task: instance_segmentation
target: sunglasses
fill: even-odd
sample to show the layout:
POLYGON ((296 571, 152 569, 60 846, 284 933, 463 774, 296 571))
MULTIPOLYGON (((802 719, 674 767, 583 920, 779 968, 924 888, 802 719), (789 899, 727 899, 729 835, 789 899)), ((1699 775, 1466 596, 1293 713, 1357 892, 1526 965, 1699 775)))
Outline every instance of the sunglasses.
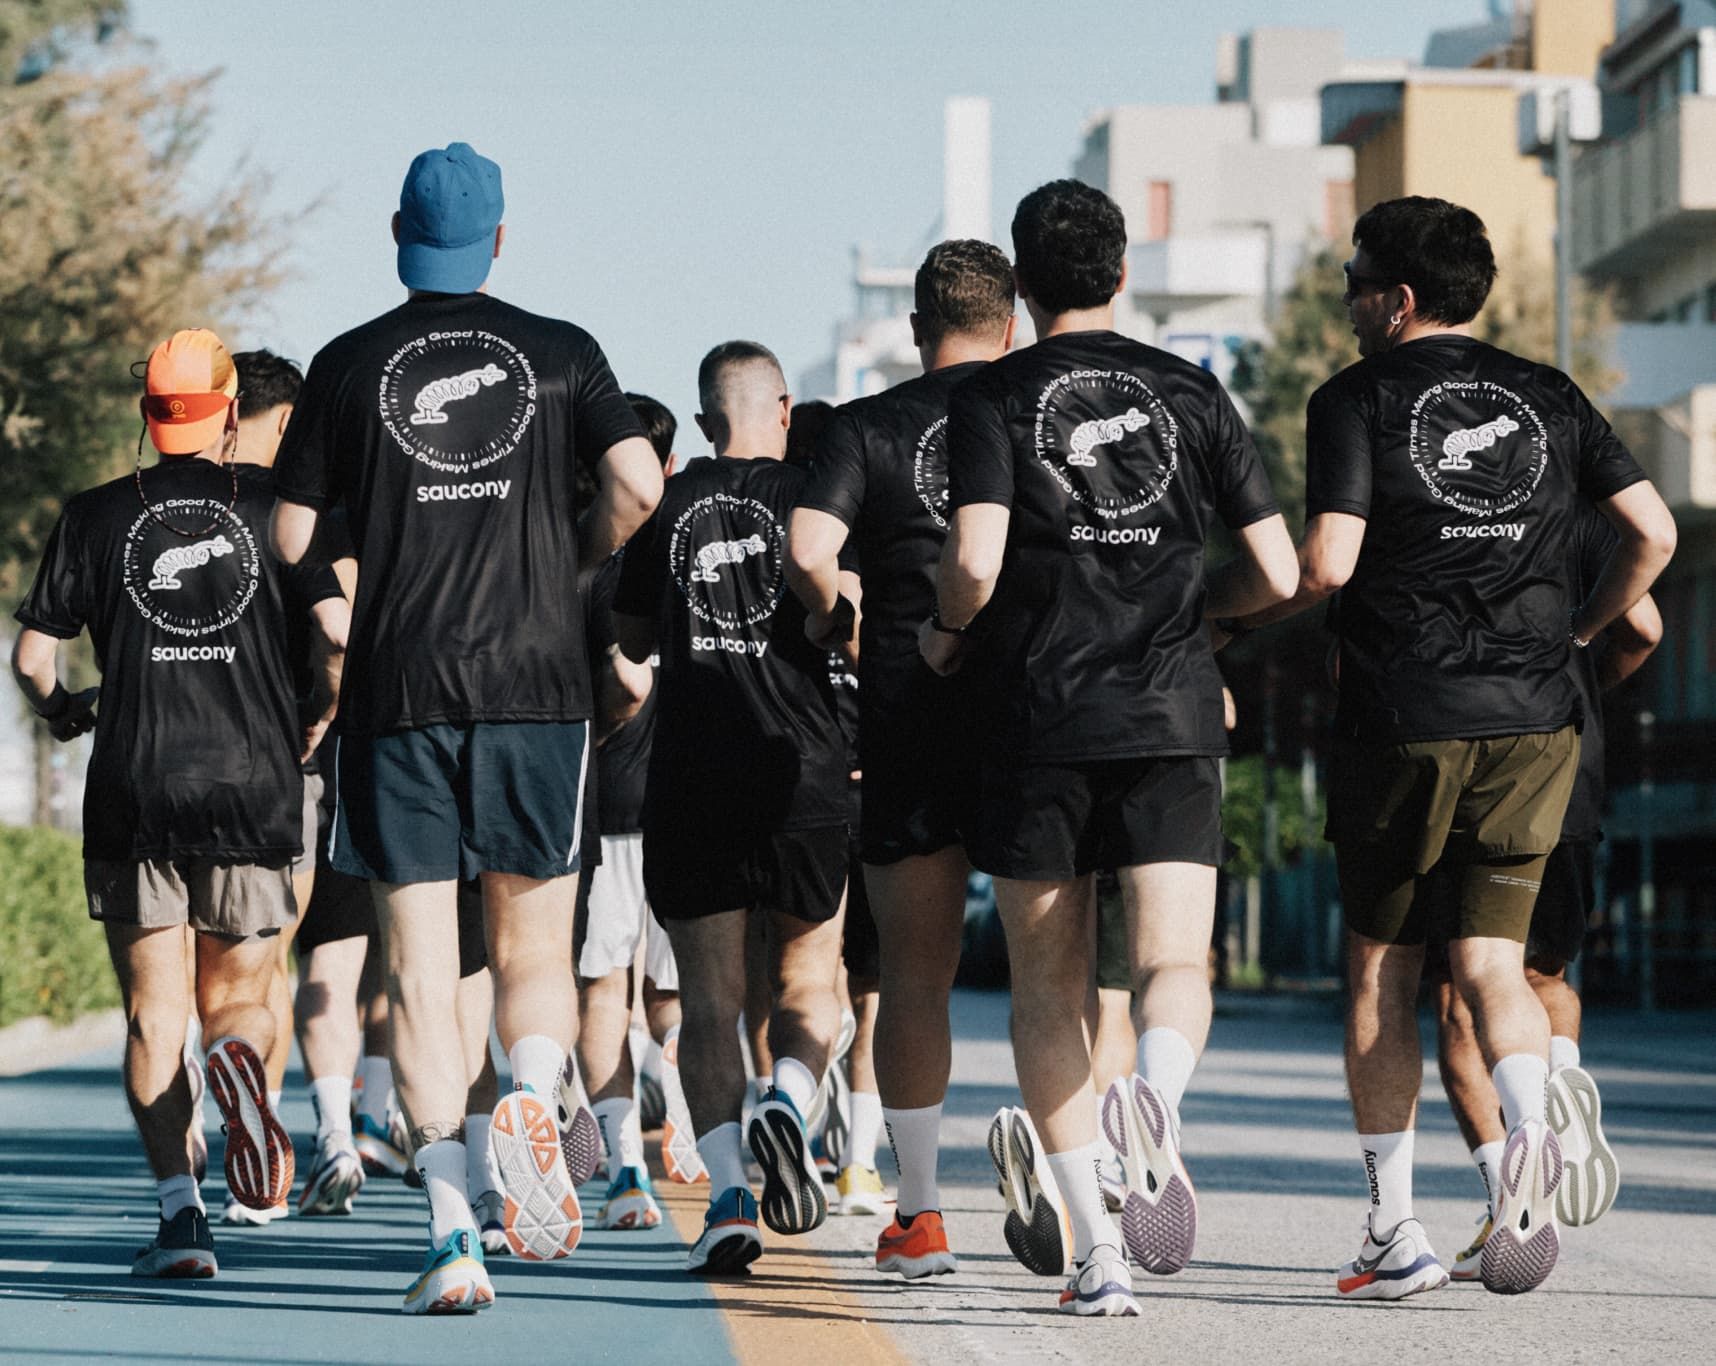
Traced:
POLYGON ((1384 290, 1392 287, 1392 283, 1378 277, 1355 274, 1349 265, 1343 264, 1342 268, 1348 293, 1356 293, 1368 290, 1384 290))

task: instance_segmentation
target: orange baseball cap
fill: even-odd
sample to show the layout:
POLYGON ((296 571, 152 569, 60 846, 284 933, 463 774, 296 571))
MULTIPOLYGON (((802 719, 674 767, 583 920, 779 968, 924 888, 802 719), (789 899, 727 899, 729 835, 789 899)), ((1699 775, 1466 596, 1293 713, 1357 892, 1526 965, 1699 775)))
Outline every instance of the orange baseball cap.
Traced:
POLYGON ((230 355, 221 341, 210 329, 182 329, 153 349, 147 363, 142 411, 152 443, 162 455, 196 454, 211 445, 225 429, 228 409, 237 395, 238 376, 230 355))

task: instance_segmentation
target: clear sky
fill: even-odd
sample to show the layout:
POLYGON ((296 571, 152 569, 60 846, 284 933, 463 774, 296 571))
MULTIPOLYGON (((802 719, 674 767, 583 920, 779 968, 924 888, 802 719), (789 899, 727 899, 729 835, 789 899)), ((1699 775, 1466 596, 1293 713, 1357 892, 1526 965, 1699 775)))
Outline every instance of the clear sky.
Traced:
POLYGON ((325 341, 400 300, 388 224, 409 159, 424 148, 464 139, 503 166, 509 236, 489 286, 501 298, 583 324, 603 343, 622 385, 661 397, 679 416, 685 453, 708 450, 693 425, 695 367, 707 347, 730 336, 754 337, 776 349, 791 380, 828 353, 833 326, 850 311, 851 248, 860 241, 901 256, 925 241, 941 210, 941 102, 952 94, 991 98, 996 232, 1003 239, 1013 203, 1037 183, 1069 172, 1089 113, 1119 103, 1202 103, 1213 99, 1217 36, 1268 24, 1342 27, 1351 57, 1419 57, 1431 29, 1482 20, 1484 0, 881 0, 835 5, 818 0, 633 0, 493 0, 489 2, 304 0, 264 5, 132 0, 133 27, 164 71, 189 74, 221 69, 213 95, 217 127, 190 175, 205 188, 243 158, 272 174, 271 208, 291 215, 315 206, 290 232, 292 278, 231 344, 270 346, 305 363, 325 341))

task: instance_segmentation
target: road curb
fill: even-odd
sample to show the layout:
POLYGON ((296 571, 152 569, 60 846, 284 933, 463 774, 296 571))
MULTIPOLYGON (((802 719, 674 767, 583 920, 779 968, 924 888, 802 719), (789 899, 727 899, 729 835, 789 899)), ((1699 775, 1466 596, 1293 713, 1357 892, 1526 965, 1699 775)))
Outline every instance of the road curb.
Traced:
POLYGON ((84 1016, 67 1024, 56 1024, 45 1016, 31 1017, 0 1029, 0 1076, 18 1076, 48 1068, 90 1052, 115 1046, 123 1041, 126 1031, 124 1013, 117 1008, 84 1016))

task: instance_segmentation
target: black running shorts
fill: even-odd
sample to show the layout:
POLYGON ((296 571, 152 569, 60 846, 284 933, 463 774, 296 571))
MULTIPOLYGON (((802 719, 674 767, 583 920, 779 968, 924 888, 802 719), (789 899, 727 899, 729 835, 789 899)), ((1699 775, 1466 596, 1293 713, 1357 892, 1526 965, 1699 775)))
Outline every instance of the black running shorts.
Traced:
POLYGON ((752 909, 780 912, 811 923, 825 923, 837 914, 847 872, 849 835, 845 824, 800 830, 721 835, 682 826, 643 831, 644 884, 652 912, 663 922, 752 909))
POLYGON ((397 883, 469 879, 486 870, 544 880, 579 872, 586 821, 583 797, 589 723, 577 722, 438 724, 376 736, 341 735, 337 746, 338 805, 329 858, 336 870, 369 880, 397 883))
POLYGON ((316 871, 312 892, 295 940, 299 952, 306 954, 325 944, 351 938, 367 937, 375 933, 377 926, 374 907, 368 882, 336 871, 322 861, 316 871))
POLYGON ((864 736, 876 733, 877 742, 864 745, 862 772, 862 815, 859 827, 859 851, 863 862, 887 866, 909 857, 928 855, 961 842, 961 830, 970 813, 971 781, 965 746, 958 742, 951 726, 937 725, 937 708, 919 712, 889 711, 865 722, 864 736))
POLYGON ((1212 756, 1107 759, 1074 764, 985 762, 980 771, 973 818, 965 843, 973 866, 994 876, 1020 880, 1065 880, 1103 869, 1176 862, 1218 866, 1223 858, 1219 764, 1212 756))

